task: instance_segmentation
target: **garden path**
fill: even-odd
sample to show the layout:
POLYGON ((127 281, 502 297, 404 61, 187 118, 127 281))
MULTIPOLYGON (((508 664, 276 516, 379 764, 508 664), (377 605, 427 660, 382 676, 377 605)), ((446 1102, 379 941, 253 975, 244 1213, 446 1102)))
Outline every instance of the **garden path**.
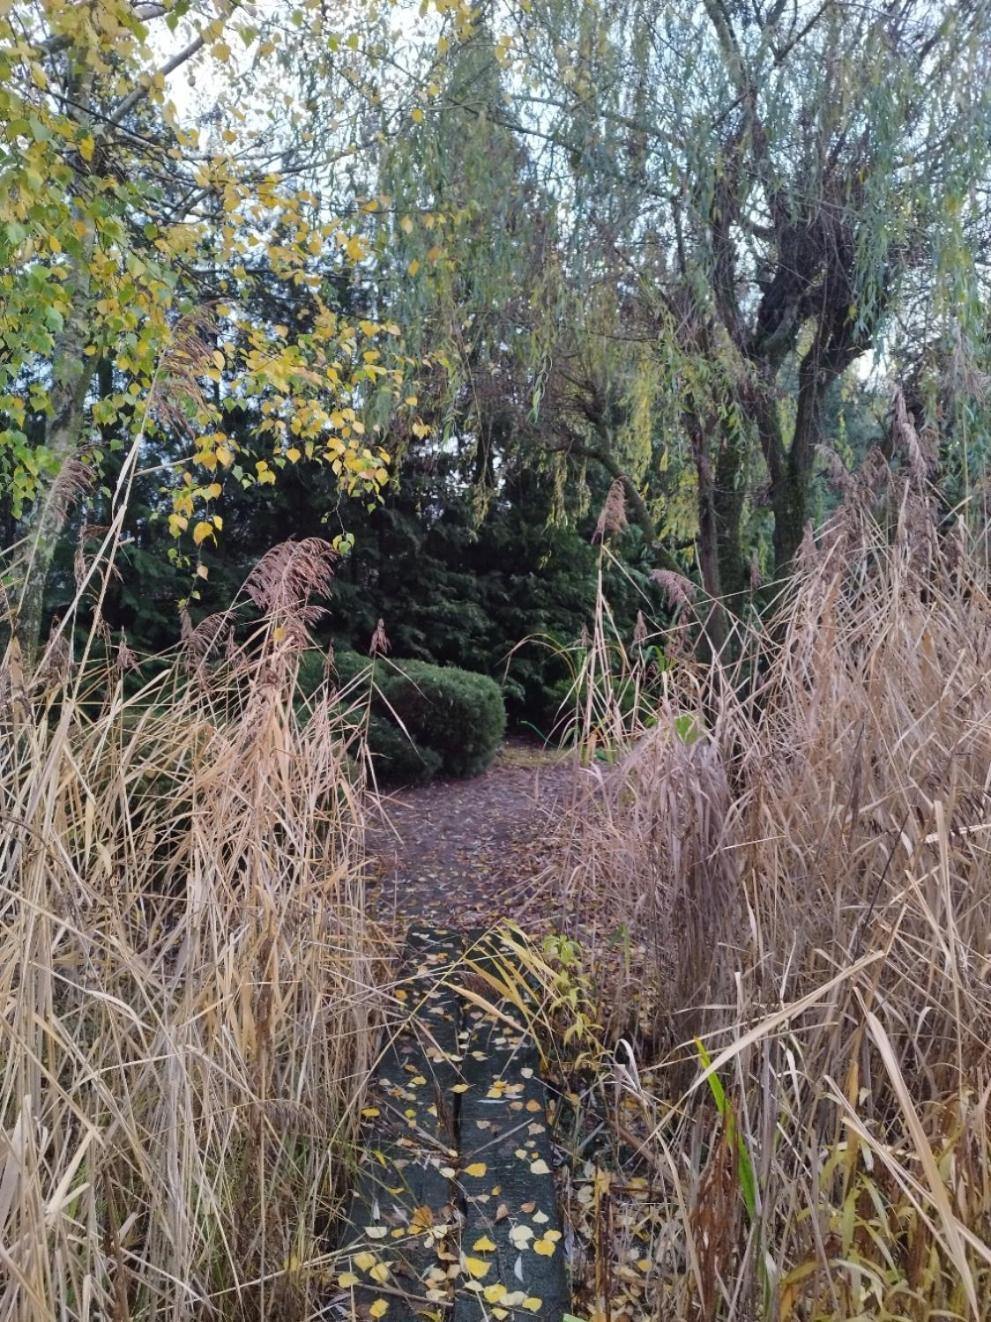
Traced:
POLYGON ((550 822, 567 800, 574 780, 571 756, 519 739, 511 739, 504 745, 490 769, 469 781, 443 780, 398 790, 384 798, 384 819, 373 826, 369 841, 371 893, 383 918, 394 916, 399 927, 410 919, 428 920, 443 926, 454 924, 462 929, 488 925, 503 916, 523 917, 550 847, 550 822))

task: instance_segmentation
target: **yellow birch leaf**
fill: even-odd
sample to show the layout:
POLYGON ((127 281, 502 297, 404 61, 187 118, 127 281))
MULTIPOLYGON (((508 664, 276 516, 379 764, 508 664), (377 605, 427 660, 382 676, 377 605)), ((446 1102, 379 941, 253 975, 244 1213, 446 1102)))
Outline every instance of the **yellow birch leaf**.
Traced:
POLYGON ((483 1278, 490 1270, 491 1264, 480 1259, 472 1257, 466 1257, 464 1260, 464 1267, 472 1278, 479 1279, 483 1278))

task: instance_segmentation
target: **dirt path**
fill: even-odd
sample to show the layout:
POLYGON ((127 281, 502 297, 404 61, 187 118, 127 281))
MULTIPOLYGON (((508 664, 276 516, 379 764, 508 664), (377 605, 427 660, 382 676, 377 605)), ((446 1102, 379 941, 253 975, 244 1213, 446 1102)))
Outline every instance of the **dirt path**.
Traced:
POLYGON ((461 928, 487 924, 502 916, 523 917, 534 880, 547 858, 548 819, 567 799, 573 776, 570 758, 518 740, 509 740, 487 772, 468 781, 436 781, 428 785, 398 790, 385 800, 388 821, 377 824, 370 834, 369 851, 372 857, 371 892, 383 917, 394 915, 398 923, 415 917, 461 928))

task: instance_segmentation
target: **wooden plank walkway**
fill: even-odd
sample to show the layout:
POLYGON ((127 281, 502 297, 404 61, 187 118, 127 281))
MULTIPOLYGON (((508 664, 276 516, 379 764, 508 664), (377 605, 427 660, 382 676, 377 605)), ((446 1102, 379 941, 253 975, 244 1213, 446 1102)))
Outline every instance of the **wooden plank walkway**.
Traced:
MULTIPOLYGON (((347 1259, 334 1316, 408 1322, 417 1319, 462 1322, 528 1318, 543 1322, 560 1322, 569 1308, 564 1249, 555 1192, 545 1094, 535 1044, 500 1017, 460 997, 455 989, 472 980, 464 964, 466 953, 476 967, 489 958, 505 958, 493 934, 471 942, 460 932, 415 926, 408 934, 399 990, 408 1014, 383 1055, 372 1090, 359 1177, 350 1212, 347 1259)), ((513 1019, 516 1010, 500 1006, 513 1019)))

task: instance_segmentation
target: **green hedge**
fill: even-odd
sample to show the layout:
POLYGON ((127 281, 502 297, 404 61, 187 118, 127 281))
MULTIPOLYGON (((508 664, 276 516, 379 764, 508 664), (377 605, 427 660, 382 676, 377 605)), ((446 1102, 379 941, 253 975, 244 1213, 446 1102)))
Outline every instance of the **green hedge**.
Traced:
MULTIPOLYGON (((341 651, 334 662, 340 683, 354 687, 355 697, 367 694, 370 685, 369 747, 376 760, 376 773, 385 779, 426 782, 439 774, 460 778, 477 775, 490 764, 505 734, 506 716, 501 689, 490 677, 454 667, 438 666, 417 660, 380 660, 373 663, 353 652, 341 651)), ((308 653, 301 663, 299 685, 304 695, 312 691, 323 677, 323 659, 320 653, 308 653)))

